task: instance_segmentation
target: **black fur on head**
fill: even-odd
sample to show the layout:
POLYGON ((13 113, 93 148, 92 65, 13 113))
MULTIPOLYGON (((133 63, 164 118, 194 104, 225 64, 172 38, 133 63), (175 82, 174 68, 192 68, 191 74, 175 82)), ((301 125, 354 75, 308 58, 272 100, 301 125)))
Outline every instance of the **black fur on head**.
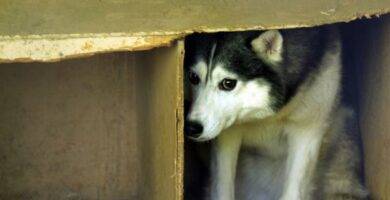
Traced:
POLYGON ((213 63, 223 63, 225 68, 233 73, 237 74, 242 81, 257 79, 269 82, 271 86, 271 91, 273 98, 273 108, 277 110, 287 103, 294 95, 299 87, 316 69, 327 47, 325 45, 331 37, 327 37, 327 29, 325 25, 324 27, 280 30, 283 39, 282 48, 282 61, 276 65, 265 61, 259 57, 253 49, 251 42, 266 31, 227 32, 207 34, 194 34, 188 37, 186 41, 186 50, 185 65, 187 69, 190 66, 199 58, 205 58, 204 61, 209 61, 212 45, 216 43, 213 63))

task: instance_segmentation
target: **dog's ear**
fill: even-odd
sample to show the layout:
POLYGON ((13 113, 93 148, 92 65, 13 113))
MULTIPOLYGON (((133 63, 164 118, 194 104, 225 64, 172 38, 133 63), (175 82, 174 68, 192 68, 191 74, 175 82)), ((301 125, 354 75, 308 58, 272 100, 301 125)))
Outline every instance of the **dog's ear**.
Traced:
POLYGON ((258 37, 254 38, 251 42, 251 47, 254 52, 264 61, 269 63, 272 64, 277 64, 281 62, 282 60, 282 54, 283 38, 281 34, 278 30, 270 30, 260 34, 258 37))

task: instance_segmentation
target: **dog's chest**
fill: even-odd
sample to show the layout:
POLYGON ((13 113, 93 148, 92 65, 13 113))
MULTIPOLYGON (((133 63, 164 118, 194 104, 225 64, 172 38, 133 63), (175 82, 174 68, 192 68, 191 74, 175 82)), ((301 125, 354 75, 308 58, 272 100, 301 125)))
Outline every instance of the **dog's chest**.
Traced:
POLYGON ((237 166, 236 192, 237 194, 237 199, 251 199, 255 196, 262 200, 276 199, 281 193, 282 187, 283 189, 285 165, 287 154, 287 144, 285 132, 282 124, 272 123, 258 124, 254 126, 247 126, 241 130, 243 130, 243 141, 237 166))
POLYGON ((256 151, 260 155, 265 157, 278 158, 284 158, 287 152, 287 145, 285 132, 282 124, 278 123, 269 123, 265 124, 261 124, 254 126, 249 126, 243 127, 243 138, 242 149, 248 149, 256 151))

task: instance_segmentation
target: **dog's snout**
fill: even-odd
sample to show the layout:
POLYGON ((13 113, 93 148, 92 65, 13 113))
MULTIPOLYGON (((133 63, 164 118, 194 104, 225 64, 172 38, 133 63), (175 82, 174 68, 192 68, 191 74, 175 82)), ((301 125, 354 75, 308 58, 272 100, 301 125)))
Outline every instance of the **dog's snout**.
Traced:
POLYGON ((185 125, 185 127, 186 135, 192 137, 196 138, 200 136, 201 135, 203 131, 203 127, 199 122, 193 121, 187 121, 185 125))

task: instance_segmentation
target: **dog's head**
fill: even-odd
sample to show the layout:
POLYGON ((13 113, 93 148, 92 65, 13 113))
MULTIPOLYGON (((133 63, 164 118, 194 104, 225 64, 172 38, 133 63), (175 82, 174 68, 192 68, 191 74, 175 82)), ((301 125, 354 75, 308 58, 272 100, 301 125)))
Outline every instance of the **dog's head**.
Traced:
POLYGON ((284 90, 281 79, 281 74, 279 66, 283 60, 283 38, 280 32, 276 30, 272 30, 264 32, 220 33, 216 34, 200 35, 194 35, 188 39, 188 48, 186 48, 186 59, 185 63, 186 67, 186 83, 189 89, 192 103, 186 118, 186 134, 193 139, 199 141, 205 141, 213 139, 223 130, 235 124, 266 118, 276 113, 283 103, 284 99, 284 90))

